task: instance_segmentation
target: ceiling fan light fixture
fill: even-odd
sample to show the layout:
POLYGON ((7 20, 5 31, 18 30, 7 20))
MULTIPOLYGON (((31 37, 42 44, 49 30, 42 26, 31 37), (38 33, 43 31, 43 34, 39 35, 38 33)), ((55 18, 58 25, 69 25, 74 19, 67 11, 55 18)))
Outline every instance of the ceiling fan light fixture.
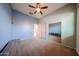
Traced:
POLYGON ((40 12, 40 8, 36 8, 36 11, 39 12, 40 12))
POLYGON ((40 3, 36 3, 36 6, 28 5, 30 7, 35 9, 34 14, 38 13, 37 12, 41 14, 42 15, 43 14, 41 10, 43 9, 47 9, 49 7, 47 6, 42 6, 42 8, 40 3))

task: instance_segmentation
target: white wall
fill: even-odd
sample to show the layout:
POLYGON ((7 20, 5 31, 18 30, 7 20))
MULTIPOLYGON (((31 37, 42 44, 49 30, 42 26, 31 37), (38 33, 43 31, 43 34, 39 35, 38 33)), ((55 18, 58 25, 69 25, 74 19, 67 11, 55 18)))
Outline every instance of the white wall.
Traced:
POLYGON ((76 43, 77 41, 76 45, 78 53, 79 53, 79 7, 78 9, 79 4, 77 4, 77 35, 76 33, 77 37, 76 43))
POLYGON ((55 11, 55 12, 50 14, 50 15, 43 17, 45 18, 40 19, 40 21, 38 22, 47 24, 47 36, 46 36, 48 39, 48 25, 52 23, 61 22, 62 24, 61 25, 61 29, 62 35, 61 33, 62 37, 62 44, 63 44, 70 47, 75 48, 76 48, 76 44, 75 31, 75 19, 76 21, 75 16, 75 5, 72 4, 65 6, 64 7, 60 9, 55 11))
POLYGON ((34 37, 34 30, 33 27, 34 29, 34 24, 38 23, 37 19, 38 21, 38 19, 32 17, 21 13, 16 11, 13 11, 13 18, 14 24, 12 26, 12 39, 33 39, 34 37))
POLYGON ((8 41, 11 40, 11 12, 9 4, 0 4, 0 51, 8 41))

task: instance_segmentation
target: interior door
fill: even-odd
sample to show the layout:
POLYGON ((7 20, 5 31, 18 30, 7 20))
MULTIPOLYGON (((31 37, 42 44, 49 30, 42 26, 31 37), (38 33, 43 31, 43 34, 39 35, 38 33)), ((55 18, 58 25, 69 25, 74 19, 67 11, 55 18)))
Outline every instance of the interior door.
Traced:
POLYGON ((38 25, 39 27, 39 35, 40 39, 45 39, 46 37, 46 25, 44 24, 40 24, 38 25))

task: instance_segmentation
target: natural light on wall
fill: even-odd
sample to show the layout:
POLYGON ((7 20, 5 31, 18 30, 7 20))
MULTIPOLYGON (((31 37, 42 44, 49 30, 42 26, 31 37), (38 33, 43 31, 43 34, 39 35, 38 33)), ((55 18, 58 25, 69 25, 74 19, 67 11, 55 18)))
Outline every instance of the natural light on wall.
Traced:
POLYGON ((36 24, 34 24, 34 38, 38 38, 38 33, 39 35, 38 30, 38 25, 36 24))

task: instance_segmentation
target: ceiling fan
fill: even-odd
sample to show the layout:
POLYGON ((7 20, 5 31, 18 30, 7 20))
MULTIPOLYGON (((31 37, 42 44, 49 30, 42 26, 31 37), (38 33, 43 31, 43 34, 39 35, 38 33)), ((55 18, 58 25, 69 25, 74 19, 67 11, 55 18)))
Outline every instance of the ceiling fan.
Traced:
POLYGON ((40 10, 43 9, 47 9, 49 7, 47 6, 42 6, 42 8, 40 3, 36 3, 36 6, 28 5, 29 7, 34 8, 35 8, 34 14, 38 13, 36 12, 40 12, 42 14, 44 13, 40 10))

